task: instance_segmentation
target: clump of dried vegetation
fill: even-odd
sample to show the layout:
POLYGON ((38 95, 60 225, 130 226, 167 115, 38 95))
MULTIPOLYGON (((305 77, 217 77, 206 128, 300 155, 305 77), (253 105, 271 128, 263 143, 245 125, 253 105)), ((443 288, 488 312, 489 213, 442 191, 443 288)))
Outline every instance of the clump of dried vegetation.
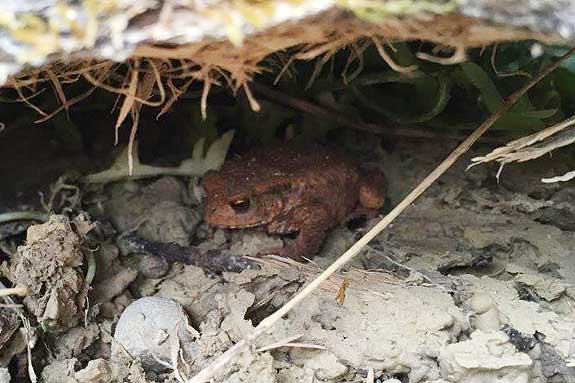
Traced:
MULTIPOLYGON (((272 76, 274 85, 295 74, 311 70, 304 86, 315 94, 350 89, 365 107, 398 123, 425 123, 442 112, 451 95, 451 86, 461 75, 457 65, 471 59, 468 51, 501 42, 531 39, 551 44, 562 41, 555 35, 495 25, 453 13, 454 2, 405 2, 400 5, 393 2, 369 3, 342 2, 342 8, 330 8, 330 4, 322 5, 324 12, 316 14, 304 4, 287 3, 306 18, 300 19, 277 15, 281 8, 273 2, 254 3, 250 2, 222 3, 193 9, 192 16, 189 8, 165 4, 153 13, 143 5, 141 10, 129 2, 113 1, 102 3, 85 1, 74 7, 69 4, 59 11, 42 14, 5 14, 0 23, 16 45, 15 60, 30 63, 45 62, 47 57, 63 57, 63 61, 51 61, 41 66, 22 70, 6 79, 3 88, 15 91, 14 100, 24 103, 38 114, 37 123, 44 122, 92 96, 96 90, 104 90, 116 97, 112 109, 117 115, 115 126, 117 143, 119 129, 130 116, 130 154, 138 126, 141 107, 156 108, 158 118, 169 111, 180 98, 195 92, 198 96, 202 119, 206 119, 210 90, 223 86, 235 95, 244 95, 253 111, 261 111, 261 102, 252 89, 255 78, 272 76), (365 85, 406 84, 434 91, 433 86, 419 86, 420 82, 437 80, 439 84, 436 93, 437 103, 414 119, 393 118, 398 113, 371 103, 365 85), (212 29, 199 27, 196 33, 206 38, 195 40, 170 24, 193 17, 203 17, 222 31, 223 40, 212 29), (366 55, 374 50, 387 68, 386 72, 368 73, 366 55), (34 100, 49 88, 58 101, 48 110, 34 100), (110 43, 117 55, 126 55, 127 59, 120 63, 101 58, 110 43), (335 61, 345 62, 344 67, 327 75, 325 68, 335 61), (424 41, 434 45, 428 49, 420 49, 415 44, 405 49, 405 42, 424 41), (151 20, 127 27, 128 21, 147 14, 151 20), (151 44, 145 39, 156 38, 165 34, 169 44, 151 44), (334 80, 328 90, 312 84, 325 84, 330 74, 334 80), (141 44, 130 46, 125 35, 131 34, 141 44), (112 28, 114 18, 121 18, 123 27, 112 28), (416 15, 410 18, 395 18, 398 13, 416 15), (297 62, 307 62, 310 69, 298 67, 297 62), (229 17, 223 17, 224 11, 230 12, 229 17), (347 13, 347 8, 360 17, 347 13), (277 24, 283 17, 287 22, 277 24), (74 87, 80 81, 84 85, 74 87)), ((468 84, 483 92, 488 85, 483 72, 468 65, 461 68, 468 84), (479 73, 479 80, 469 80, 479 73)), ((519 68, 515 72, 527 71, 524 57, 502 65, 519 68)), ((491 59, 496 78, 514 74, 495 69, 495 47, 491 59)), ((347 125, 370 131, 370 126, 347 121, 347 125)), ((487 100, 485 105, 492 107, 495 101, 487 100)))

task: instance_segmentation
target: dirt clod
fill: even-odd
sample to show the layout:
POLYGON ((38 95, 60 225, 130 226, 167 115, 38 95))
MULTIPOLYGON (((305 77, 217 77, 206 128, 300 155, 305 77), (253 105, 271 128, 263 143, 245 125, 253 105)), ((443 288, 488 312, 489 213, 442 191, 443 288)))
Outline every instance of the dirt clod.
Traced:
POLYGON ((19 247, 11 262, 9 277, 13 284, 27 286, 31 292, 24 300, 27 309, 34 314, 41 324, 52 331, 64 330, 75 326, 83 316, 87 291, 84 281, 84 272, 81 267, 84 259, 84 244, 85 236, 94 227, 85 218, 79 217, 71 221, 65 215, 52 215, 47 223, 32 226, 28 229, 26 245, 19 247))
POLYGON ((110 201, 106 205, 106 211, 109 215, 115 227, 121 232, 136 230, 138 235, 147 240, 169 243, 175 243, 181 246, 188 246, 195 228, 200 220, 200 213, 188 208, 189 198, 185 187, 178 179, 171 177, 163 177, 148 185, 140 188, 135 184, 121 184, 112 189, 110 201))

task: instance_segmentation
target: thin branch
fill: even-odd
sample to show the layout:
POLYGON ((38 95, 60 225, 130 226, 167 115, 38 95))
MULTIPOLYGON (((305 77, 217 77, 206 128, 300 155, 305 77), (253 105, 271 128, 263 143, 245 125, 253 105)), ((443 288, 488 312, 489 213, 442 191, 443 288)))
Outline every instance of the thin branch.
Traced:
MULTIPOLYGON (((441 133, 436 133, 428 129, 427 130, 410 127, 389 127, 391 126, 372 123, 367 123, 358 118, 354 118, 333 109, 318 105, 314 103, 300 98, 296 98, 266 86, 259 83, 253 83, 252 87, 257 94, 271 101, 299 111, 352 129, 378 134, 403 137, 422 138, 432 138, 456 140, 461 140, 466 137, 462 135, 452 135, 441 133)), ((490 142, 501 143, 506 142, 501 138, 493 137, 485 138, 482 139, 490 142)))
POLYGON ((473 132, 442 162, 385 217, 324 271, 282 307, 259 323, 257 327, 242 340, 234 345, 191 379, 187 383, 205 383, 215 375, 222 372, 226 367, 238 355, 263 334, 272 329, 275 324, 308 296, 333 274, 355 257, 368 243, 378 235, 406 209, 463 155, 477 140, 483 134, 522 97, 532 88, 575 53, 575 46, 554 63, 550 65, 526 85, 515 92, 504 102, 498 111, 492 114, 473 132))

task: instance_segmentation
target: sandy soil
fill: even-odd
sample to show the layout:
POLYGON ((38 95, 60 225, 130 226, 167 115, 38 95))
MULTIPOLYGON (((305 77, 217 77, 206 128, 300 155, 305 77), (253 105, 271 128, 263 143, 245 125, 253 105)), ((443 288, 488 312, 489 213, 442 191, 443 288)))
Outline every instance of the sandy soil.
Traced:
MULTIPOLYGON (((227 382, 431 382, 435 383, 526 382, 575 382, 575 221, 573 217, 575 189, 572 185, 542 185, 538 179, 555 171, 552 163, 505 169, 500 183, 496 183, 494 167, 476 167, 466 172, 464 159, 339 274, 334 276, 278 324, 217 378, 227 382), (345 280, 345 299, 335 300, 345 280)), ((33 320, 29 332, 17 331, 1 344, 0 382, 7 382, 8 356, 16 355, 10 367, 14 381, 26 376, 26 339, 32 346, 32 362, 42 382, 169 382, 184 381, 250 332, 259 321, 280 306, 378 220, 354 222, 334 230, 313 262, 304 266, 276 258, 262 259, 258 269, 216 274, 191 265, 169 264, 153 254, 126 250, 119 243, 118 236, 130 231, 147 240, 252 255, 264 248, 276 248, 282 241, 257 231, 216 232, 201 222, 201 200, 195 183, 169 177, 148 181, 116 183, 84 196, 86 216, 70 219, 62 215, 29 229, 26 244, 19 247, 9 262, 9 280, 31 287, 23 309, 33 320), (128 306, 144 297, 168 298, 152 305, 128 306), (88 267, 89 254, 93 255, 96 269, 88 267)), ((404 143, 390 152, 378 153, 390 182, 390 205, 393 205, 447 153, 436 144, 404 143)), ((0 307, 0 330, 7 331, 14 311, 0 307)))

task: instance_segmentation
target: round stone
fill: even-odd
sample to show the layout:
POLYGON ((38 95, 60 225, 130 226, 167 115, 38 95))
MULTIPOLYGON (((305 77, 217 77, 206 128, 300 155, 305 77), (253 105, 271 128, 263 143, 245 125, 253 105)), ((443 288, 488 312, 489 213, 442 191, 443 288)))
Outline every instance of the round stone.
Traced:
POLYGON ((193 329, 189 325, 188 316, 178 303, 169 299, 158 297, 146 297, 137 300, 130 304, 123 312, 117 324, 114 335, 115 341, 112 345, 112 358, 116 360, 123 360, 127 358, 126 352, 132 357, 140 358, 144 367, 160 372, 166 369, 166 364, 171 364, 171 357, 173 349, 179 347, 183 353, 185 360, 192 360, 198 353, 198 347, 194 340, 193 329))

